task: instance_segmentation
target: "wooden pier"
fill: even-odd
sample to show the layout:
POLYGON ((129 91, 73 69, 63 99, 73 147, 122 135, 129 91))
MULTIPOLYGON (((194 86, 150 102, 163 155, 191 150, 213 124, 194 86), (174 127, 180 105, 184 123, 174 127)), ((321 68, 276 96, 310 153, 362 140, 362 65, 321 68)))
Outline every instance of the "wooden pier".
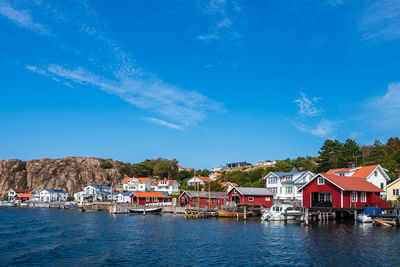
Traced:
POLYGON ((199 218, 216 217, 217 215, 217 209, 202 208, 192 207, 186 207, 185 210, 185 214, 186 218, 199 218))

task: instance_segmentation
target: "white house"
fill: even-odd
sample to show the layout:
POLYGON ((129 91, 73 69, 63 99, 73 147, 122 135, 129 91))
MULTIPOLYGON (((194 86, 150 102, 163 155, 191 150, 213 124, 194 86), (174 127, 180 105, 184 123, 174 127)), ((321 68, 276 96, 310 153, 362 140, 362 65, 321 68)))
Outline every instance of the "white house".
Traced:
POLYGON ((200 185, 206 185, 204 184, 208 183, 215 181, 209 177, 203 177, 199 175, 194 177, 193 177, 187 181, 187 185, 189 186, 200 185))
POLYGON ((151 189, 151 182, 150 178, 139 178, 133 177, 131 178, 127 178, 123 179, 122 184, 122 190, 127 191, 138 191, 143 192, 152 190, 151 189))
POLYGON ((223 170, 223 167, 221 166, 216 166, 212 168, 212 172, 218 172, 223 170))
POLYGON ((265 161, 259 161, 255 164, 258 166, 274 167, 276 164, 276 160, 270 161, 272 160, 267 160, 265 161))
POLYGON ((351 168, 333 169, 330 170, 326 173, 342 176, 346 176, 357 177, 362 178, 380 188, 385 190, 388 182, 390 182, 390 179, 386 173, 389 171, 385 169, 378 165, 371 165, 369 166, 355 167, 351 168))
POLYGON ((212 172, 209 176, 209 178, 213 179, 211 180, 216 180, 220 178, 222 175, 221 173, 215 172, 213 174, 212 172))
POLYGON ((116 193, 115 196, 112 192, 112 191, 111 187, 102 185, 90 185, 85 187, 83 191, 74 194, 74 199, 78 201, 83 201, 87 200, 96 201, 103 201, 116 200, 117 198, 116 193))
POLYGON ((286 172, 271 172, 264 177, 264 179, 266 182, 266 186, 274 195, 274 199, 279 200, 297 200, 302 201, 302 193, 298 191, 301 187, 315 177, 315 174, 309 171, 303 171, 299 172, 296 168, 293 168, 292 172, 284 173, 286 172))
POLYGON ((54 189, 45 189, 40 192, 40 201, 43 202, 62 201, 66 201, 68 197, 68 192, 64 190, 54 189))
POLYGON ((162 180, 157 180, 154 186, 152 186, 152 190, 157 191, 167 192, 169 194, 174 194, 179 193, 179 183, 175 180, 168 180, 165 178, 162 180))
POLYGON ((35 197, 32 198, 32 201, 40 201, 40 192, 36 191, 38 190, 33 190, 29 193, 31 194, 35 197))
MULTIPOLYGON (((17 194, 24 193, 26 194, 31 192, 31 189, 27 188, 28 189, 10 189, 7 191, 7 195, 8 201, 10 201, 14 200, 17 195, 17 194)), ((35 191, 37 192, 36 189, 35 191)))
POLYGON ((132 190, 127 192, 121 192, 117 194, 117 202, 120 203, 131 203, 131 198, 133 194, 132 190))

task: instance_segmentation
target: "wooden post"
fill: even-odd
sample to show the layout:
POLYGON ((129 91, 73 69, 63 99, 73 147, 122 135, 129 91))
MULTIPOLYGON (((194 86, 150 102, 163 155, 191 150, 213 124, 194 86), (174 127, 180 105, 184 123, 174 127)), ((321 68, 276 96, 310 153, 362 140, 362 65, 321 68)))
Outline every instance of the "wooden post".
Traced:
POLYGON ((309 209, 307 206, 305 209, 305 223, 308 224, 309 220, 309 209))
POLYGON ((357 214, 357 210, 355 210, 354 213, 354 220, 356 221, 357 214))
POLYGON ((247 211, 247 208, 245 204, 244 209, 244 220, 248 219, 247 218, 247 213, 246 215, 247 211))

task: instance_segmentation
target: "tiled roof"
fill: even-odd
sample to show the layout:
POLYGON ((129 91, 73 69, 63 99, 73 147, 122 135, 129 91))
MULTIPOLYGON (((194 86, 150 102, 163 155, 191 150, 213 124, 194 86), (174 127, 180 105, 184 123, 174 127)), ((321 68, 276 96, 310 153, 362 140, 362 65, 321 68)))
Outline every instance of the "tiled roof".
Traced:
POLYGON ((17 195, 21 198, 33 198, 34 196, 32 194, 26 193, 20 193, 17 195))
POLYGON ((205 177, 199 176, 197 178, 203 181, 204 182, 213 182, 214 180, 209 177, 205 177))
POLYGON ((220 184, 224 187, 229 183, 234 186, 239 186, 235 183, 231 182, 220 182, 220 184))
POLYGON ((153 197, 161 198, 165 198, 164 194, 163 194, 159 192, 133 192, 135 196, 142 198, 144 197, 148 197, 155 198, 153 197))
POLYGON ((58 189, 43 189, 51 193, 69 193, 67 191, 58 189))
POLYGON ((225 192, 216 192, 194 191, 186 191, 183 193, 182 194, 186 193, 190 198, 202 197, 206 198, 210 197, 211 198, 225 198, 225 192))
POLYGON ((371 173, 371 172, 375 170, 378 165, 372 165, 368 166, 364 166, 355 168, 347 168, 335 169, 331 169, 326 173, 330 174, 335 175, 335 173, 341 172, 345 172, 356 171, 350 176, 354 177, 367 178, 371 173))
POLYGON ((30 193, 31 191, 31 189, 28 188, 24 189, 11 189, 17 193, 30 193))
POLYGON ((234 187, 234 189, 235 189, 241 193, 242 195, 247 196, 247 195, 251 196, 255 195, 260 196, 273 196, 273 193, 266 188, 262 188, 244 187, 234 187))
POLYGON ((124 178, 122 182, 123 183, 127 183, 133 178, 128 177, 126 178, 124 178))
POLYGON ((383 192, 385 191, 381 189, 369 182, 365 180, 358 177, 346 176, 341 176, 329 174, 321 174, 316 177, 322 176, 331 182, 345 191, 349 191, 370 192, 383 192))
POLYGON ((144 178, 140 177, 142 178, 135 178, 139 180, 139 183, 145 183, 150 179, 148 178, 144 178))

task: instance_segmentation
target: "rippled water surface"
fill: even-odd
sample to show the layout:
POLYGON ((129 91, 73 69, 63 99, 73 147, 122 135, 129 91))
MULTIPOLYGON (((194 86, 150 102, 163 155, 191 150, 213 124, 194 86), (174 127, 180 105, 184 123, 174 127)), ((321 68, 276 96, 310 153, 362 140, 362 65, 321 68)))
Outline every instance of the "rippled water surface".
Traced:
POLYGON ((150 215, 146 216, 136 215, 111 215, 105 212, 99 213, 90 212, 84 213, 74 210, 7 208, 0 208, 0 265, 76 265, 165 265, 169 266, 182 265, 328 265, 365 265, 400 265, 400 236, 399 229, 349 223, 329 223, 306 226, 294 223, 264 223, 258 218, 246 222, 227 219, 188 220, 180 216, 150 215))

